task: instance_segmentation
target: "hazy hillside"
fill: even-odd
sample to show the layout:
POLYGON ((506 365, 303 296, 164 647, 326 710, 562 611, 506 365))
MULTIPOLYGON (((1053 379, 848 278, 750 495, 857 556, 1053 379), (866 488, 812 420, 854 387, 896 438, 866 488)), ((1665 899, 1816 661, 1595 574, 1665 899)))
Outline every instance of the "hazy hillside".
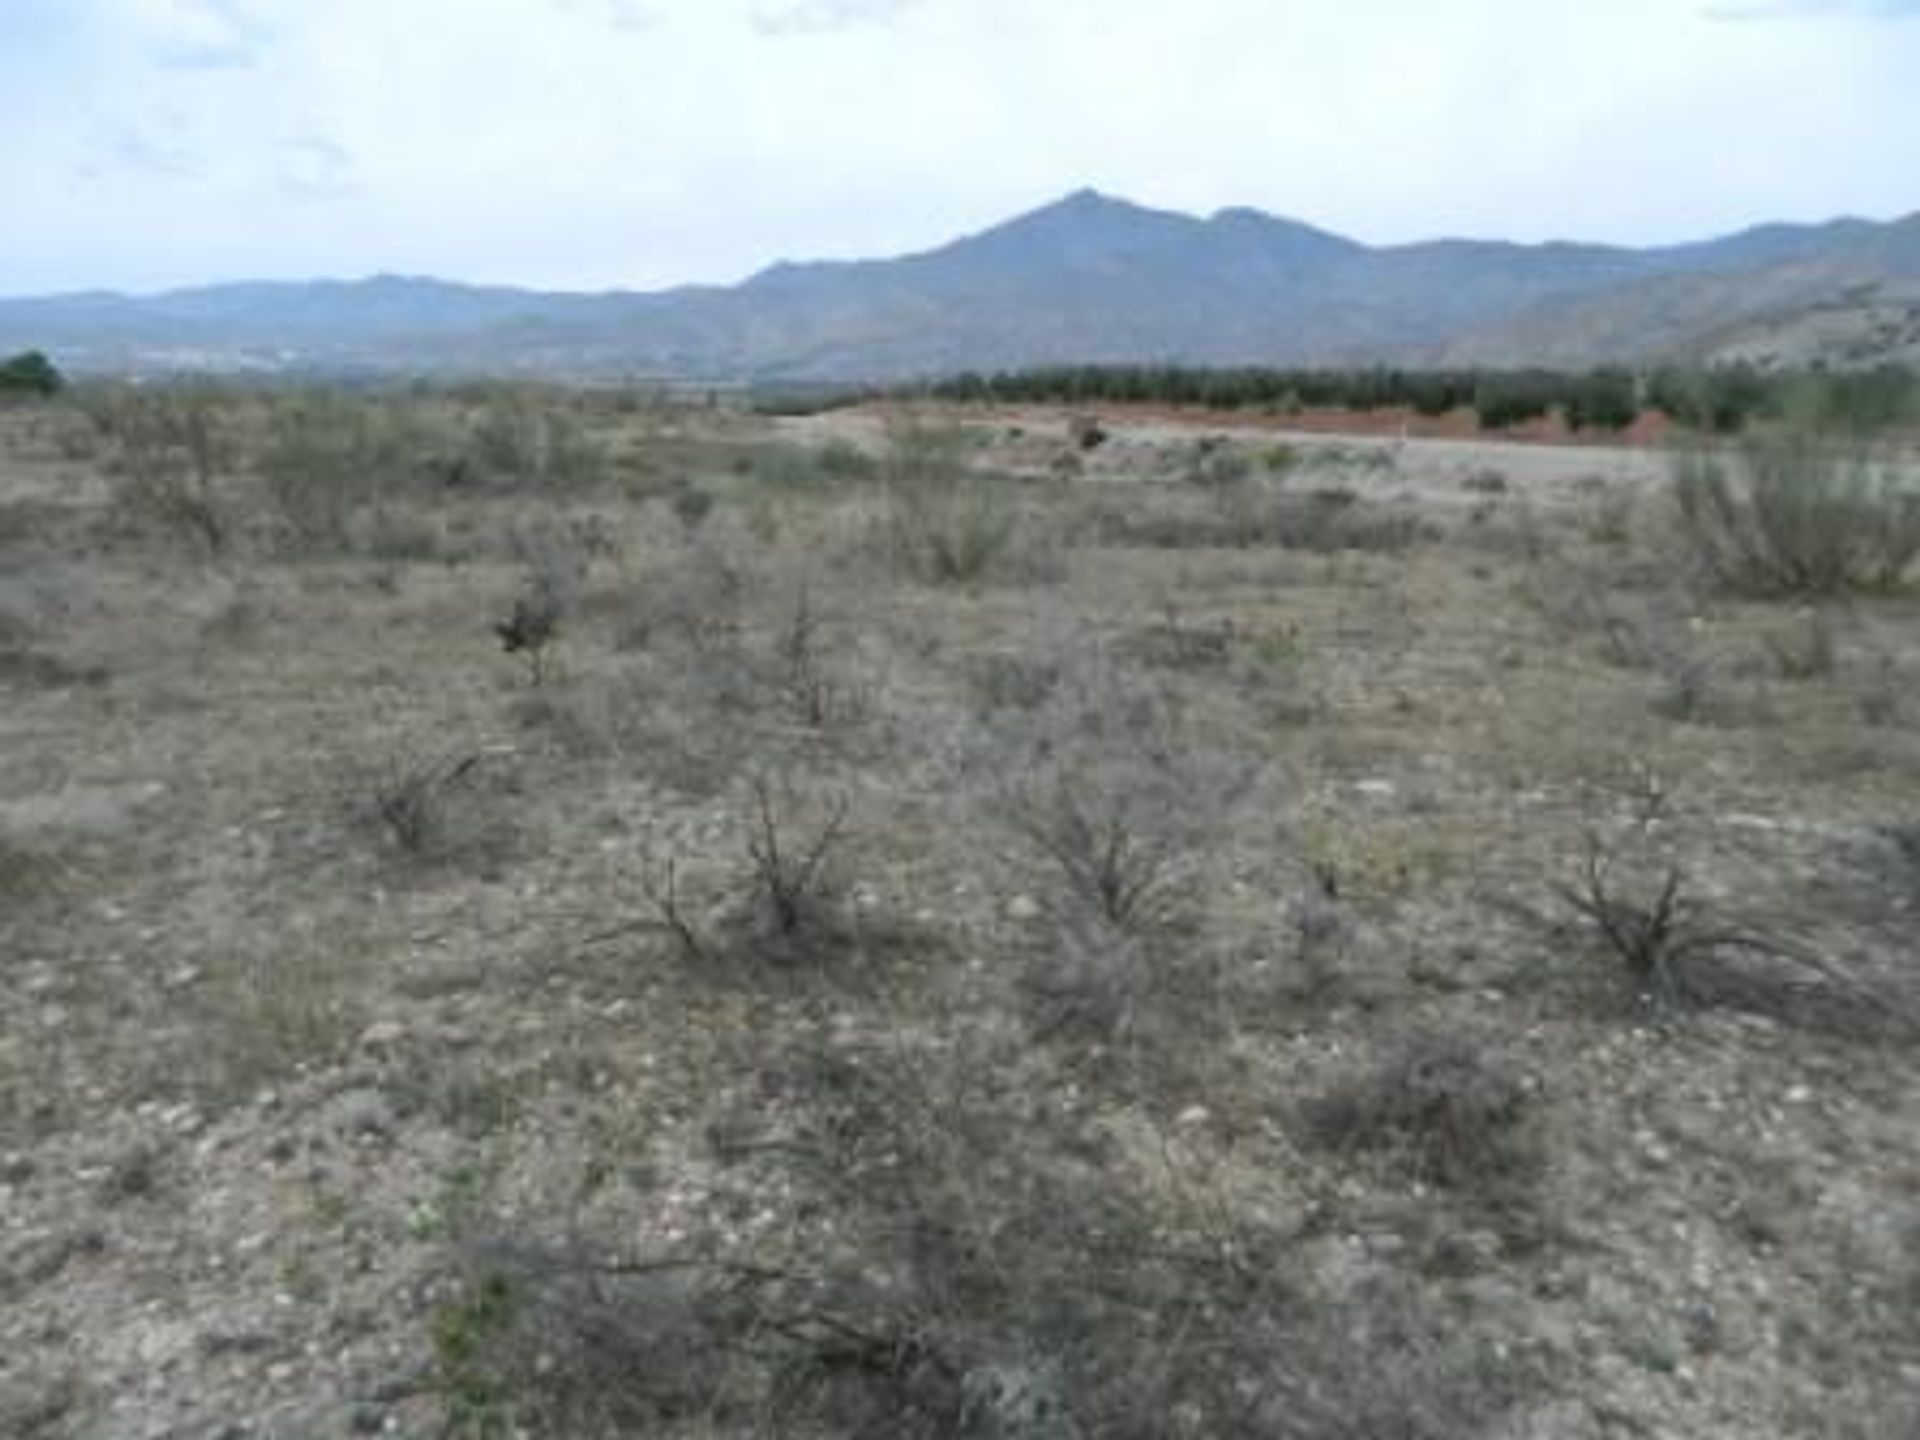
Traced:
POLYGON ((922 254, 891 259, 775 265, 737 286, 642 293, 563 294, 386 276, 356 282, 238 283, 137 298, 100 293, 0 301, 0 348, 45 347, 72 369, 340 369, 666 375, 696 378, 878 379, 1055 362, 1583 364, 1725 354, 1845 363, 1912 351, 1907 296, 1920 305, 1920 215, 1886 225, 1849 219, 1818 226, 1765 225, 1712 241, 1660 249, 1452 240, 1377 249, 1260 211, 1230 208, 1204 220, 1085 192, 922 254))

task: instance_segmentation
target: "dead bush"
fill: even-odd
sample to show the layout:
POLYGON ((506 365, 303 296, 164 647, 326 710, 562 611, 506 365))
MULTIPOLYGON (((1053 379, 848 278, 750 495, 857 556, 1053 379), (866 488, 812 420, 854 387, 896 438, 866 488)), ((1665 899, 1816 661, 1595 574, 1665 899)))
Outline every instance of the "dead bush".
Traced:
POLYGON ((823 961, 846 949, 852 938, 838 866, 850 805, 844 794, 820 800, 758 775, 750 783, 751 804, 745 848, 746 870, 738 902, 726 917, 727 938, 756 957, 783 967, 823 961))
POLYGON ((1531 1122, 1532 1100, 1525 1086, 1485 1057, 1484 1048, 1455 1035, 1419 1034, 1380 1063, 1318 1097, 1305 1108, 1306 1131, 1318 1144, 1335 1150, 1385 1153, 1416 1180, 1485 1199, 1515 1198, 1540 1172, 1542 1156, 1538 1136, 1531 1122))
POLYGON ((1669 814, 1667 793, 1651 778, 1633 800, 1634 814, 1609 836, 1589 830, 1576 877, 1553 887, 1560 902, 1588 930, 1640 1000, 1667 1012, 1685 1006, 1727 1005, 1781 1015, 1784 1019, 1855 1026, 1884 1004, 1823 961, 1813 950, 1791 937, 1781 919, 1735 916, 1722 904, 1707 900, 1662 835, 1669 814))
POLYGON ((499 758, 482 751, 430 754, 398 749, 355 780, 357 815, 373 830, 390 854, 411 864, 429 867, 457 863, 496 865, 511 853, 517 834, 516 822, 501 801, 505 776, 490 774, 499 758))
POLYGON ((1167 1433, 1313 1440, 1392 1434, 1426 1440, 1480 1432, 1536 1382, 1521 1366, 1490 1379, 1429 1306, 1404 1289, 1361 1290, 1336 1300, 1312 1299, 1290 1237, 1174 1187, 1171 1195, 1142 1184, 1101 1141, 1035 1091, 1024 1052, 967 1031, 950 1032, 940 1045, 862 1044, 816 1026, 755 1057, 760 1082, 716 1140, 724 1156, 775 1157, 797 1196, 835 1219, 830 1253, 859 1257, 853 1275, 836 1265, 828 1293, 853 1297, 860 1330, 913 1337, 921 1390, 882 1392, 892 1415, 855 1412, 868 1426, 834 1432, 916 1435, 999 1437, 1164 1437, 1167 1433))
POLYGON ((1021 833, 1055 866, 1072 897, 1124 931, 1165 913, 1176 871, 1175 838, 1157 821, 1169 798, 1159 785, 1129 784, 1109 767, 1061 766, 1035 781, 1020 798, 1014 813, 1021 833))

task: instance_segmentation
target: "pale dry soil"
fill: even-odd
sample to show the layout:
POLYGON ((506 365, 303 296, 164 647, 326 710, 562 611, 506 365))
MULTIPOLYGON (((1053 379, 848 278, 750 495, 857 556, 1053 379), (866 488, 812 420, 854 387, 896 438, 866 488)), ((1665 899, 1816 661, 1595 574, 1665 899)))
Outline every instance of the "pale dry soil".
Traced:
POLYGON ((977 581, 943 585, 888 562, 888 427, 868 413, 785 421, 589 412, 607 470, 564 488, 502 482, 404 497, 439 538, 423 555, 297 554, 250 537, 219 558, 117 516, 106 462, 60 410, 0 412, 0 1435, 34 1437, 578 1434, 1333 1435, 1904 1439, 1920 1432, 1920 955, 1920 600, 1908 592, 1811 612, 1690 588, 1663 508, 1661 459, 1643 452, 1214 434, 1249 473, 1201 486, 1191 429, 1125 424, 1082 455, 1059 413, 978 427, 960 485, 995 485, 1017 534, 977 581), (669 1261, 805 1274, 806 1333, 660 1337, 670 1322, 611 1322, 612 1362, 525 1266, 488 1309, 488 1257, 538 1252, 627 1267, 669 1261), (1621 889, 1649 895, 1671 864, 1707 920, 1788 953, 1692 952, 1690 1000, 1654 1002, 1566 900, 1592 838, 1618 856, 1621 889), (1147 918, 1099 923, 1029 831, 1063 788, 1119 811, 1161 865, 1147 918), (1325 1101, 1403 1055, 1443 1053, 1439 1085, 1495 1085, 1492 1150, 1440 1128, 1378 1146, 1325 1121, 1325 1101), (1215 516, 1250 491, 1409 520, 1409 536, 1383 548, 1176 543, 1182 518, 1215 516), (783 937, 754 913, 758 783, 795 853, 842 813, 819 930, 783 937), (830 1365, 824 1315, 913 1342, 961 1402, 929 1401, 862 1351, 858 1397, 830 1365), (576 576, 540 682, 493 637, 532 567, 576 576), (376 812, 404 778, 442 776, 414 846, 376 812), (668 863, 689 944, 657 922, 668 863), (677 515, 684 480, 715 500, 710 514, 677 515))

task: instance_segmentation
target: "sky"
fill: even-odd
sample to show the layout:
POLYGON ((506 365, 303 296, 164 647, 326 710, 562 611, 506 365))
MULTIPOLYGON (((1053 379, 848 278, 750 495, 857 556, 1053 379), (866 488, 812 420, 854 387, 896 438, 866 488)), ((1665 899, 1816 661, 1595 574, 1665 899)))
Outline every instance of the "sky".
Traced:
POLYGON ((1760 221, 1897 216, 1920 210, 1920 0, 325 0, 0 0, 0 295, 106 288, 140 291, 227 280, 400 273, 574 290, 733 282, 776 260, 872 256, 926 249, 1086 186, 1146 204, 1197 213, 1249 205, 1381 245, 1444 236, 1655 244, 1720 235, 1760 221))

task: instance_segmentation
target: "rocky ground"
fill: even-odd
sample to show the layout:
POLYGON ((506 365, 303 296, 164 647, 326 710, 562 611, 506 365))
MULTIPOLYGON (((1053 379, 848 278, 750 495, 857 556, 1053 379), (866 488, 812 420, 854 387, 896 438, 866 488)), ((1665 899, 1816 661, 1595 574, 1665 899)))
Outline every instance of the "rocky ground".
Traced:
POLYGON ((594 397, 485 395, 354 401, 302 431, 271 397, 224 397, 162 437, 102 401, 0 412, 0 1431, 21 1437, 722 1436, 1840 1437, 1899 1440, 1920 1432, 1920 925, 1920 601, 1910 589, 1820 605, 1724 594, 1688 565, 1657 452, 1297 435, 1119 417, 833 415, 780 422, 594 397))

